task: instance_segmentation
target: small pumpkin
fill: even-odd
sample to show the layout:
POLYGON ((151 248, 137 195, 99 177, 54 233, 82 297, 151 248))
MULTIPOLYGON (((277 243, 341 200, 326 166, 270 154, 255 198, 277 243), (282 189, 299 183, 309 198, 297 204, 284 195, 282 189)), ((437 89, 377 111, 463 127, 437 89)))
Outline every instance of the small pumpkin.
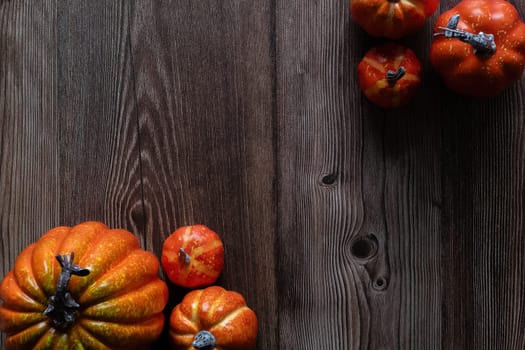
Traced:
POLYGON ((384 108, 395 108, 406 104, 411 100, 421 84, 421 65, 418 59, 412 50, 397 43, 393 42, 387 42, 381 45, 376 46, 367 51, 363 58, 358 65, 358 77, 359 85, 364 94, 370 101, 384 108))
POLYGON ((158 278, 159 261, 152 253, 142 250, 136 237, 128 231, 121 229, 111 229, 102 223, 93 221, 82 223, 73 227, 60 226, 49 230, 36 242, 25 248, 17 258, 13 268, 3 279, 0 285, 0 330, 6 333, 5 348, 22 350, 27 349, 146 349, 160 334, 164 325, 163 311, 168 299, 168 290, 166 284, 158 278))
POLYGON ((433 14, 437 8, 439 0, 413 0, 409 1, 401 0, 350 0, 350 12, 352 17, 369 35, 379 37, 384 37, 392 39, 398 39, 409 34, 413 34, 423 26, 427 18, 433 14))
POLYGON ((508 0, 463 0, 454 7, 442 13, 435 22, 434 29, 434 39, 431 46, 430 57, 431 64, 452 91, 465 95, 483 97, 495 96, 521 78, 525 67, 525 25, 522 21, 516 9, 508 0))
POLYGON ((205 225, 192 225, 178 228, 164 241, 161 259, 162 267, 170 281, 179 286, 187 288, 194 288, 207 286, 213 284, 218 278, 224 266, 224 246, 218 234, 205 225))
POLYGON ((255 348, 258 329, 258 323, 256 315, 246 304, 244 297, 238 292, 230 291, 218 286, 212 286, 204 289, 194 290, 188 293, 183 299, 172 311, 170 318, 170 324, 169 335, 174 349, 180 350, 184 349, 211 350, 247 350, 255 348))

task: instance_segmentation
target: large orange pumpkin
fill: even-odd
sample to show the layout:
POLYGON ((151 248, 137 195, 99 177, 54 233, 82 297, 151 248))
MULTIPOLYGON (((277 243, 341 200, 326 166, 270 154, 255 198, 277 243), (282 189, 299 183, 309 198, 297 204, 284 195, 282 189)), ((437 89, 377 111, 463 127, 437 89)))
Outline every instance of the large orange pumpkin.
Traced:
POLYGON ((171 341, 175 349, 186 350, 192 349, 205 350, 249 350, 255 348, 258 328, 258 323, 256 315, 246 304, 244 297, 239 293, 227 290, 218 286, 212 286, 206 288, 189 292, 173 310, 170 317, 170 328, 169 332, 171 341))
POLYGON ((124 229, 110 229, 100 222, 86 222, 73 227, 57 227, 47 232, 36 242, 27 247, 17 258, 13 269, 5 276, 0 285, 0 330, 7 333, 5 344, 6 349, 146 349, 160 334, 164 325, 163 309, 167 303, 168 293, 166 284, 158 278, 159 261, 152 253, 142 250, 136 237, 124 229))

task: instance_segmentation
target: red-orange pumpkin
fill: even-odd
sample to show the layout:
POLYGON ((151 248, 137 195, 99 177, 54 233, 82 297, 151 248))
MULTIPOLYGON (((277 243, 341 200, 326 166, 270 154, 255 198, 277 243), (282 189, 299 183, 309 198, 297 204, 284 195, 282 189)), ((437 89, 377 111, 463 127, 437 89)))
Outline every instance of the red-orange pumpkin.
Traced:
POLYGON ((452 8, 442 13, 435 22, 434 29, 434 39, 431 46, 430 57, 431 64, 451 90, 464 95, 483 97, 488 97, 497 95, 522 77, 525 67, 525 25, 515 7, 508 0, 463 0, 452 8))
POLYGON ((409 1, 395 0, 350 0, 350 12, 353 19, 370 35, 384 37, 392 39, 398 39, 406 35, 413 34, 423 27, 426 19, 434 13, 439 3, 439 0, 413 0, 409 1))
POLYGON ((368 99, 372 102, 384 108, 394 108, 407 104, 413 97, 419 88, 421 81, 421 64, 413 51, 406 47, 395 42, 386 42, 386 43, 376 46, 367 51, 365 55, 358 65, 358 79, 360 88, 368 99))
POLYGON ((213 284, 218 278, 224 266, 224 246, 218 234, 204 225, 192 225, 178 228, 164 241, 161 259, 162 266, 169 280, 175 284, 187 288, 194 288, 207 286, 213 284))
POLYGON ((227 290, 218 286, 212 286, 205 289, 195 290, 187 294, 182 301, 172 311, 170 318, 170 338, 174 349, 187 350, 193 349, 208 350, 249 350, 255 348, 258 329, 258 323, 256 315, 247 305, 242 295, 236 292, 227 290))
POLYGON ((110 229, 100 222, 86 222, 73 227, 57 227, 47 232, 36 242, 25 248, 15 261, 14 268, 5 276, 0 285, 0 330, 7 333, 5 344, 6 349, 146 349, 160 334, 164 325, 163 309, 167 303, 168 293, 166 284, 158 278, 159 261, 152 253, 142 250, 136 237, 130 232, 120 229, 110 229))

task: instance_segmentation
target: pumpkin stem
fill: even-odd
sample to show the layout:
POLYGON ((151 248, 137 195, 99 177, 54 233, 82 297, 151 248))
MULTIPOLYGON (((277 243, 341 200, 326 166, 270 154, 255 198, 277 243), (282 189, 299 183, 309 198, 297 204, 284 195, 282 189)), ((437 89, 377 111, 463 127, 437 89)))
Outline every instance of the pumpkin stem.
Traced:
POLYGON ((181 247, 179 250, 179 258, 181 262, 183 265, 187 265, 190 264, 191 258, 191 256, 181 247))
POLYGON ((77 313, 76 311, 80 306, 71 295, 67 289, 70 280, 72 275, 83 276, 87 276, 90 272, 89 270, 73 264, 74 256, 73 252, 69 255, 63 255, 57 254, 56 257, 62 269, 57 285, 55 294, 49 298, 47 307, 43 313, 50 318, 52 323, 55 328, 61 331, 64 331, 74 323, 77 313))
POLYGON ((474 49, 474 53, 477 55, 486 57, 487 56, 491 56, 496 50, 496 46, 493 34, 486 34, 482 32, 476 34, 456 29, 459 21, 460 16, 459 14, 450 18, 447 27, 437 27, 444 32, 434 33, 434 36, 444 36, 447 38, 455 38, 460 40, 471 45, 474 49))
POLYGON ((216 342, 215 338, 211 332, 207 331, 199 331, 196 335, 192 343, 192 345, 195 349, 202 350, 212 350, 215 346, 216 342))
POLYGON ((387 71, 386 75, 386 79, 389 85, 392 86, 400 79, 406 74, 406 69, 402 66, 400 66, 397 71, 389 70, 387 71))

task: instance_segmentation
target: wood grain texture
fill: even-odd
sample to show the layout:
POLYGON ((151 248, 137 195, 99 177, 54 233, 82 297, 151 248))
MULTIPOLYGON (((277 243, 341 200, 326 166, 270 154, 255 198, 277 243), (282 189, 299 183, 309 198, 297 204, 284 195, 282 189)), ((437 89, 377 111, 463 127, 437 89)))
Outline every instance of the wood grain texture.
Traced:
POLYGON ((2 259, 0 263, 2 274, 7 273, 19 252, 35 238, 40 232, 58 224, 59 212, 60 185, 58 176, 59 152, 58 111, 56 85, 57 81, 56 72, 57 59, 56 54, 56 33, 52 24, 56 21, 57 12, 52 3, 43 2, 37 6, 30 6, 21 2, 6 2, 1 4, 0 23, 0 195, 0 229, 3 237, 0 242, 2 259))
MULTIPOLYGON (((275 196, 273 192, 275 174, 274 167, 272 80, 273 64, 271 54, 271 10, 269 1, 248 2, 240 1, 185 2, 162 1, 148 3, 136 2, 133 12, 132 39, 133 68, 135 76, 140 140, 147 246, 160 256, 163 240, 179 226, 204 223, 220 235, 225 245, 225 266, 218 283, 227 289, 235 290, 243 294, 260 319, 258 349, 277 349, 277 299, 275 283, 275 196)), ((169 309, 179 302, 186 291, 172 287, 169 309)))
POLYGON ((350 37, 347 6, 342 2, 290 2, 278 2, 276 14, 277 56, 277 104, 279 139, 279 200, 278 255, 280 339, 282 348, 296 348, 323 349, 328 348, 349 349, 367 346, 370 319, 366 299, 366 286, 360 281, 363 271, 353 261, 349 253, 351 239, 360 232, 364 219, 364 209, 361 190, 362 173, 361 168, 362 127, 360 118, 350 117, 361 114, 361 107, 354 99, 360 99, 359 94, 353 94, 352 66, 348 62, 350 50, 347 41, 350 37))
MULTIPOLYGON (((448 258, 443 265, 445 286, 458 286, 453 288, 444 288, 445 312, 448 317, 444 329, 448 346, 472 349, 486 346, 492 348, 518 349, 523 348, 523 299, 522 284, 525 262, 523 256, 523 168, 524 164, 523 143, 523 88, 518 86, 490 102, 484 101, 455 108, 456 118, 453 122, 447 117, 448 132, 443 139, 449 146, 444 155, 443 198, 444 202, 443 231, 443 252, 448 258)), ((456 96, 452 96, 447 100, 454 102, 456 96)))
POLYGON ((121 2, 77 2, 73 5, 68 1, 51 1, 35 3, 27 1, 10 1, 2 4, 0 15, 2 69, 0 88, 2 139, 0 192, 3 198, 1 212, 3 273, 10 269, 18 253, 26 246, 52 227, 60 225, 72 225, 87 220, 101 220, 112 226, 130 228, 140 236, 144 228, 135 226, 131 217, 136 206, 142 212, 140 184, 137 119, 129 110, 130 95, 125 78, 129 79, 129 13, 121 2))
MULTIPOLYGON (((508 219, 508 210, 518 210, 514 217, 521 216, 520 205, 508 203, 502 211, 497 206, 514 198, 523 201, 523 192, 512 177, 520 178, 523 163, 520 134, 523 117, 523 79, 499 99, 488 101, 466 100, 447 92, 425 62, 425 82, 417 101, 406 108, 388 114, 367 103, 358 92, 353 62, 358 62, 366 49, 378 40, 363 38, 363 33, 343 15, 346 2, 286 2, 277 10, 278 64, 278 109, 280 124, 280 223, 279 248, 295 246, 289 257, 280 260, 278 276, 291 276, 287 283, 279 282, 281 344, 283 348, 430 349, 522 348, 523 327, 516 320, 523 318, 521 281, 523 269, 521 236, 518 219, 508 219), (378 253, 370 259, 356 259, 352 248, 357 239, 372 233, 377 240, 378 253), (507 125, 517 127, 514 140, 499 126, 501 113, 514 120, 507 125), (485 134, 465 138, 465 134, 450 134, 459 127, 470 135, 485 129, 485 134), (495 278, 515 286, 511 291, 496 287, 495 278), (494 201, 478 197, 487 190, 494 193, 494 201), (474 157, 473 142, 486 150, 474 157), (477 125, 480 113, 491 126, 477 125), (513 161, 502 162, 502 154, 513 154, 513 161), (493 259, 499 259, 501 266, 495 275, 493 259), (488 156, 489 148, 500 152, 499 156, 488 156), (491 187, 502 182, 508 185, 507 189, 491 187), (489 217, 499 223, 484 226, 489 217), (316 320, 308 323, 293 322, 299 319, 316 320), (327 173, 333 175, 326 179, 331 186, 322 183, 327 173), (460 127, 467 120, 469 127, 460 127), (507 222, 507 229, 499 222, 507 222)), ((420 35, 402 40, 426 62, 431 28, 429 23, 420 35)), ((454 5, 442 3, 442 9, 454 5)))
MULTIPOLYGON (((462 348, 467 349, 521 349, 525 346, 524 339, 523 279, 525 271, 523 217, 523 202, 524 198, 523 173, 525 159, 523 151, 525 78, 497 98, 488 100, 466 100, 445 90, 441 93, 440 114, 442 118, 442 219, 441 238, 442 242, 443 314, 443 346, 448 349, 462 348)), ((525 7, 524 1, 516 1, 515 4, 523 17, 525 7)), ((456 2, 448 1, 441 4, 443 8, 453 7, 456 2)))
POLYGON ((130 3, 126 1, 96 1, 72 3, 64 1, 56 3, 58 15, 56 26, 58 44, 57 57, 58 90, 60 143, 58 175, 60 179, 60 216, 65 224, 71 225, 86 220, 100 220, 113 227, 127 228, 141 236, 144 231, 143 223, 139 219, 143 212, 138 129, 131 61, 130 38, 129 31, 130 3))
MULTIPOLYGON (((0 268, 3 277, 10 270, 19 252, 34 240, 38 234, 58 224, 59 192, 59 182, 57 177, 59 138, 57 130, 58 119, 56 113, 57 108, 55 68, 56 62, 56 34, 50 24, 56 20, 56 12, 50 2, 44 2, 39 6, 28 6, 24 4, 2 2, 0 6, 0 216, 0 251, 1 255, 0 268)), ((0 347, 3 347, 4 333, 0 338, 0 347)))
MULTIPOLYGON (((448 91, 428 64, 432 23, 439 13, 453 6, 457 0, 445 0, 420 33, 400 40, 414 50, 423 63, 423 86, 412 105, 388 113, 368 103, 357 87, 356 66, 367 49, 382 40, 369 38, 350 18, 347 1, 168 1, 9 1, 0 1, 0 247, 2 276, 10 269, 18 253, 50 227, 92 219, 133 231, 147 249, 160 256, 163 240, 179 226, 202 222, 221 234, 226 248, 226 267, 217 284, 243 293, 260 320, 257 349, 487 349, 520 350, 525 348, 525 243, 524 235, 525 165, 525 77, 497 98, 487 100, 464 98, 448 91)), ((187 291, 170 285, 168 313, 187 291)), ((168 340, 164 334, 153 349, 166 349, 168 340)), ((525 0, 515 0, 519 13, 525 16, 525 0)))
MULTIPOLYGON (((288 283, 280 282, 281 339, 285 339, 283 348, 339 348, 343 349, 424 348, 439 347, 440 324, 439 279, 436 275, 439 271, 439 214, 432 207, 440 181, 435 152, 439 150, 439 127, 432 117, 424 117, 428 101, 424 96, 409 108, 389 115, 367 103, 362 97, 356 84, 355 65, 369 47, 360 30, 350 20, 342 2, 310 3, 308 7, 298 2, 282 5, 277 31, 284 39, 278 49, 278 83, 279 113, 283 120, 280 151, 282 190, 280 218, 282 222, 279 247, 289 247, 301 241, 301 247, 292 251, 290 257, 279 264, 281 275, 291 276, 288 283), (354 253, 354 244, 370 235, 376 240, 377 254, 362 259, 354 253), (296 319, 310 319, 316 322, 296 323, 296 319), (424 247, 424 251, 413 251, 413 247, 424 247)), ((415 43, 422 38, 411 38, 415 43)))

